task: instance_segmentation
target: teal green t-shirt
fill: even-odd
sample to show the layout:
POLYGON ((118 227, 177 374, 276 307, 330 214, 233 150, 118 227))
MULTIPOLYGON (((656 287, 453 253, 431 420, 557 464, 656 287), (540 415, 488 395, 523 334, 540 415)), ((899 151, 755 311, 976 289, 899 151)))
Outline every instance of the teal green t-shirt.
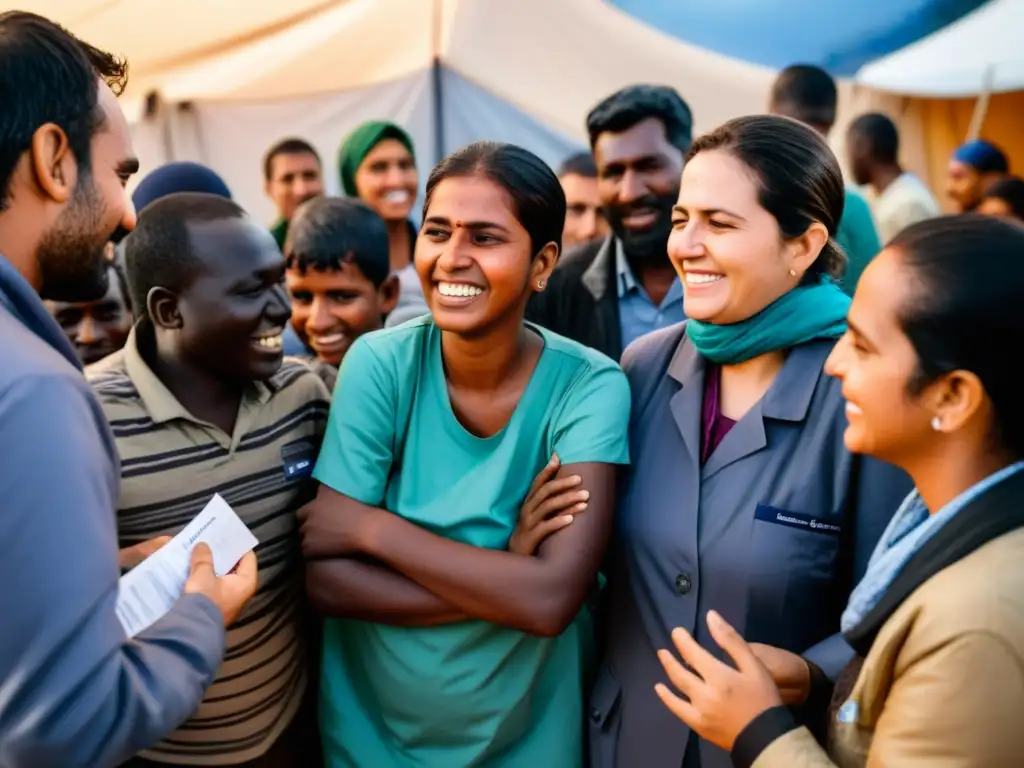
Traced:
POLYGON ((848 265, 840 284, 845 293, 852 296, 861 275, 869 262, 880 252, 882 247, 877 229, 867 200, 854 189, 847 187, 846 191, 843 215, 839 223, 836 241, 848 256, 848 265))
MULTIPOLYGON (((390 510, 436 534, 472 546, 505 551, 530 484, 555 451, 564 465, 585 462, 627 464, 630 393, 625 375, 610 358, 533 325, 546 344, 509 425, 491 438, 477 438, 463 427, 452 411, 443 369, 440 331, 429 317, 360 337, 346 354, 340 369, 325 439, 313 477, 352 499, 390 510)), ((333 768, 448 768, 478 766, 575 768, 582 765, 585 630, 590 624, 585 611, 558 637, 544 639, 478 619, 423 629, 331 618, 325 625, 320 716, 326 763, 333 768)))

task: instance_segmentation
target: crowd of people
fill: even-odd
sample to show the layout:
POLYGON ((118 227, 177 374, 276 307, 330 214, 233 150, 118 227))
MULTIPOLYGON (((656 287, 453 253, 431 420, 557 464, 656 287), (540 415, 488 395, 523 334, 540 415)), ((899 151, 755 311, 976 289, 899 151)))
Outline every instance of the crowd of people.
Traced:
POLYGON ((898 129, 886 115, 863 114, 848 127, 850 186, 826 140, 836 120, 836 83, 819 67, 796 65, 779 74, 763 115, 741 116, 695 138, 690 107, 672 87, 634 84, 606 97, 586 117, 591 151, 568 158, 557 171, 522 147, 482 140, 455 151, 430 171, 418 217, 419 179, 412 136, 393 122, 363 123, 341 142, 336 169, 344 197, 325 196, 322 157, 302 138, 284 138, 263 157, 264 189, 279 213, 271 228, 251 218, 210 167, 171 162, 125 192, 139 166, 116 96, 127 86, 127 64, 30 12, 0 13, 0 291, 0 581, 0 768, 209 766, 330 768, 948 766, 997 768, 1021 763, 1024 681, 1024 417, 1011 354, 1024 343, 1024 185, 995 145, 972 140, 950 158, 948 191, 961 213, 945 217, 927 184, 900 166, 898 129), (115 615, 119 579, 179 533, 219 493, 260 542, 228 573, 217 576, 209 547, 196 545, 182 595, 168 614, 130 640, 115 615))

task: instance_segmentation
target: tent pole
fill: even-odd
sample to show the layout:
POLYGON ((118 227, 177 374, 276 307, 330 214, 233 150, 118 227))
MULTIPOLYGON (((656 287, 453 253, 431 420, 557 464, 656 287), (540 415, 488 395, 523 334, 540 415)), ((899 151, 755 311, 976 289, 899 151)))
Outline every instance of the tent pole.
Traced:
POLYGON ((994 77, 994 66, 990 65, 984 70, 982 87, 979 93, 972 116, 967 135, 966 140, 967 142, 975 140, 979 137, 988 109, 994 77))
POLYGON ((164 156, 164 164, 175 161, 174 154, 173 127, 170 122, 172 118, 168 113, 173 112, 162 99, 159 93, 154 90, 146 94, 144 113, 144 121, 155 123, 159 130, 164 156))
POLYGON ((442 88, 442 78, 441 63, 439 58, 434 58, 432 65, 432 85, 434 128, 434 145, 435 164, 445 157, 444 121, 442 111, 443 107, 442 88))
POLYGON ((441 60, 443 0, 433 0, 432 59, 432 82, 434 142, 435 163, 439 162, 446 156, 446 145, 444 133, 442 81, 443 77, 441 60))

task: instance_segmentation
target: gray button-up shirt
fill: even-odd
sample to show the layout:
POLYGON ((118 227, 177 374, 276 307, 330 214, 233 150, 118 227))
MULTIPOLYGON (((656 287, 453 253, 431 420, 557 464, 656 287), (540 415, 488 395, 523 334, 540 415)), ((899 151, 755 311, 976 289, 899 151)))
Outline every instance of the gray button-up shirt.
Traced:
POLYGON ((616 275, 622 344, 624 348, 641 336, 656 330, 678 323, 685 319, 683 307, 683 294, 680 280, 676 278, 667 294, 659 305, 655 305, 642 286, 636 279, 625 256, 621 241, 616 237, 615 242, 616 275))

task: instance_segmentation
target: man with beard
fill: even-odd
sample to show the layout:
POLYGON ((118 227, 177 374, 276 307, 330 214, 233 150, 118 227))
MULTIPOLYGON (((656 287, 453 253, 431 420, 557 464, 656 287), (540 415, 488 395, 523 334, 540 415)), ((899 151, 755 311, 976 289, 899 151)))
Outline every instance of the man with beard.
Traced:
POLYGON ((688 106, 675 90, 664 86, 634 85, 616 92, 597 105, 588 115, 587 126, 598 173, 600 199, 612 232, 606 239, 569 251, 551 277, 547 290, 535 294, 527 311, 529 319, 553 331, 599 350, 617 361, 627 345, 641 335, 684 320, 681 284, 667 257, 667 242, 671 229, 671 211, 677 200, 684 157, 692 141, 692 115, 688 106))
POLYGON ((119 459, 104 415, 83 376, 73 348, 40 299, 89 302, 105 294, 109 277, 105 247, 118 230, 131 230, 136 216, 123 187, 138 166, 131 149, 128 127, 115 96, 125 85, 125 63, 76 39, 54 23, 28 12, 0 13, 0 153, 0 422, 0 499, 0 617, 0 764, 7 768, 38 766, 110 766, 165 736, 194 710, 223 659, 225 630, 256 589, 256 560, 250 552, 231 575, 216 579, 209 547, 197 546, 182 597, 165 617, 129 641, 115 612, 120 572, 114 512, 118 496, 119 459))

